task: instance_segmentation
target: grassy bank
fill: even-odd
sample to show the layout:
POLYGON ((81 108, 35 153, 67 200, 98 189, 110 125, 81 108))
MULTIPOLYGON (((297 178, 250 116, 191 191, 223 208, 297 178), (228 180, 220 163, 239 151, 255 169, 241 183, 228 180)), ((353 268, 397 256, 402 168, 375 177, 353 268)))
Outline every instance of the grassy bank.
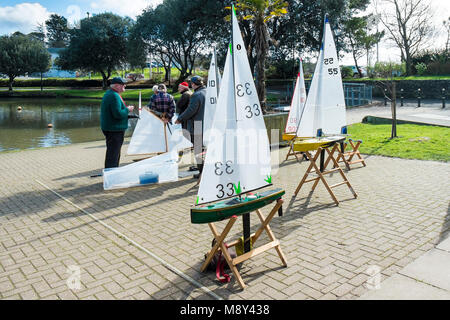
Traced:
MULTIPOLYGON (((38 97, 47 98, 64 98, 68 97, 73 98, 80 98, 101 99, 106 91, 99 89, 51 89, 46 89, 42 92, 38 90, 24 90, 20 89, 18 90, 14 90, 12 94, 7 91, 0 91, 0 97, 19 97, 40 98, 38 97)), ((141 90, 143 104, 147 103, 153 93, 151 89, 127 89, 122 95, 125 100, 133 101, 137 101, 139 98, 139 93, 141 90)), ((177 93, 173 95, 175 99, 179 99, 181 94, 177 93)))
POLYGON ((450 161, 450 128, 433 126, 428 126, 409 124, 401 124, 397 125, 397 132, 398 138, 390 139, 391 131, 391 125, 379 124, 356 124, 349 126, 348 131, 350 138, 357 140, 359 139, 363 141, 360 148, 361 153, 367 154, 388 156, 409 159, 450 161))

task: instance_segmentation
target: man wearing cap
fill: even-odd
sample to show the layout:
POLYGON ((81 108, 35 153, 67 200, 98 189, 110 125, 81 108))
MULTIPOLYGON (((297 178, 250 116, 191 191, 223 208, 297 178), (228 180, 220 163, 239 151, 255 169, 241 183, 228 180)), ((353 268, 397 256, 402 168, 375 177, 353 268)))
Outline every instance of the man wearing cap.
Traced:
POLYGON ((168 94, 166 86, 163 84, 158 84, 158 93, 152 97, 148 107, 159 116, 164 122, 169 123, 171 120, 175 112, 175 102, 172 95, 168 94))
MULTIPOLYGON (((180 114, 176 122, 177 123, 187 122, 187 129, 191 136, 191 140, 194 146, 194 152, 198 169, 201 174, 203 167, 202 155, 203 147, 203 122, 205 103, 206 89, 203 83, 203 79, 199 76, 195 76, 191 78, 192 87, 194 92, 190 99, 188 107, 184 112, 180 114)), ((193 176, 197 178, 199 176, 193 176)))
MULTIPOLYGON (((183 82, 178 85, 178 92, 181 93, 181 97, 176 104, 176 113, 179 115, 183 113, 186 109, 188 107, 189 103, 192 93, 189 89, 189 85, 187 82, 183 82)), ((188 128, 186 126, 186 121, 182 121, 182 128, 184 129, 188 128)))
POLYGON ((126 81, 119 77, 111 79, 110 89, 104 94, 101 105, 101 115, 100 119, 102 132, 105 136, 107 149, 105 159, 105 168, 113 168, 119 166, 121 148, 123 144, 125 131, 128 129, 128 113, 134 110, 134 106, 126 106, 124 101, 121 96, 121 93, 125 91, 125 87, 126 81))

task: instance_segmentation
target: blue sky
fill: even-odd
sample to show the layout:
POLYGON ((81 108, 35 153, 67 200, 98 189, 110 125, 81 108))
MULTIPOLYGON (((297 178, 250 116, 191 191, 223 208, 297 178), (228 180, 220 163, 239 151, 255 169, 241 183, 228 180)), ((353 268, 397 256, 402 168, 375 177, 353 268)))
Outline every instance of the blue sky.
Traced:
POLYGON ((70 0, 66 1, 60 0, 42 0, 38 1, 8 0, 0 0, 0 35, 12 33, 16 31, 20 31, 24 33, 28 33, 34 30, 38 23, 44 23, 52 13, 56 13, 65 17, 72 23, 86 17, 88 12, 94 14, 109 11, 124 16, 129 16, 134 18, 142 12, 146 7, 156 5, 162 2, 162 0, 134 0, 130 1, 120 0, 70 0))
MULTIPOLYGON (((18 31, 25 33, 32 32, 39 23, 44 23, 53 12, 68 18, 69 23, 73 23, 87 16, 87 11, 91 14, 106 12, 112 12, 124 16, 128 16, 134 18, 149 6, 154 6, 162 2, 162 0, 69 0, 43 0, 37 1, 31 0, 27 1, 21 0, 0 0, 0 35, 9 34, 18 31)), ((430 6, 433 11, 433 21, 437 29, 436 35, 430 43, 430 47, 443 47, 446 39, 446 34, 442 27, 442 21, 446 19, 450 16, 450 0, 424 0, 430 3, 430 6)), ((400 61, 399 50, 394 47, 384 39, 380 45, 380 61, 400 61)), ((345 65, 354 63, 350 55, 346 55, 341 61, 345 65)), ((372 3, 378 3, 382 10, 384 1, 378 0, 372 0, 372 3)), ((365 57, 360 59, 363 66, 365 63, 365 57)), ((373 6, 367 11, 372 12, 374 7, 373 6)), ((376 58, 372 56, 372 62, 376 58)))

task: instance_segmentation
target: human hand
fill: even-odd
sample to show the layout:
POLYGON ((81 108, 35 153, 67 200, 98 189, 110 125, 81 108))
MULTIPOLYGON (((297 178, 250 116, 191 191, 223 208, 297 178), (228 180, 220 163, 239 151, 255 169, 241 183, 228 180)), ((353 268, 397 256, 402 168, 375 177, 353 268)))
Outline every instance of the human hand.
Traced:
POLYGON ((129 106, 127 107, 130 113, 131 112, 134 110, 134 106, 129 106))
POLYGON ((175 124, 180 124, 181 123, 178 119, 177 121, 176 119, 175 124))

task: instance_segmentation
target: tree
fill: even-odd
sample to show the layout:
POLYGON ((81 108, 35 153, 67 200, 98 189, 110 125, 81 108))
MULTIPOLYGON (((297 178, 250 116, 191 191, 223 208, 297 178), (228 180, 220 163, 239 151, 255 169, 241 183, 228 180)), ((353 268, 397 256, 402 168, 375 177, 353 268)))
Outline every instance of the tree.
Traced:
POLYGON ((98 72, 102 75, 103 85, 105 91, 107 87, 107 82, 114 70, 118 69, 127 62, 128 40, 129 30, 132 23, 131 19, 121 17, 111 13, 104 13, 80 20, 80 29, 72 29, 69 46, 62 52, 57 62, 56 62, 62 69, 69 70, 79 69, 98 72))
POLYGON ((413 68, 412 57, 424 47, 434 34, 433 19, 430 7, 430 3, 426 0, 381 0, 381 3, 388 5, 381 14, 381 21, 387 30, 388 38, 393 41, 400 50, 401 56, 401 60, 406 63, 406 74, 411 76, 413 68))
POLYGON ((392 118, 391 135, 391 139, 397 138, 397 127, 396 104, 396 83, 394 79, 394 75, 398 69, 398 65, 391 62, 386 63, 377 63, 376 66, 380 76, 387 80, 381 81, 376 81, 376 86, 380 88, 384 94, 385 98, 391 102, 391 112, 392 118))
POLYGON ((52 14, 49 19, 45 21, 47 32, 48 43, 49 47, 59 48, 63 48, 67 46, 70 35, 68 26, 68 22, 66 18, 57 14, 52 14))
POLYGON ((347 20, 343 22, 343 31, 346 38, 350 46, 350 50, 352 54, 360 79, 362 77, 362 73, 358 65, 358 59, 365 54, 367 55, 367 68, 369 65, 369 52, 373 46, 379 42, 384 35, 384 31, 372 33, 370 33, 370 28, 368 23, 372 18, 371 14, 366 16, 352 16, 347 20))
POLYGON ((35 72, 45 72, 49 70, 50 66, 51 57, 42 42, 23 35, 17 34, 19 35, 5 36, 0 36, 0 73, 7 75, 9 79, 9 91, 13 91, 13 82, 16 77, 35 72))
POLYGON ((45 41, 45 36, 44 25, 40 23, 36 26, 36 27, 33 32, 29 33, 28 36, 35 39, 40 41, 44 43, 45 41))
POLYGON ((256 63, 256 87, 262 110, 266 111, 266 90, 265 86, 266 78, 266 61, 269 49, 269 35, 266 23, 276 17, 286 15, 288 3, 281 0, 238 0, 236 3, 236 9, 243 12, 245 15, 243 20, 251 20, 253 23, 253 28, 255 39, 256 63))
POLYGON ((450 48, 450 16, 448 19, 443 21, 443 25, 447 34, 446 45, 445 44, 445 49, 447 52, 450 48))
POLYGON ((155 8, 148 8, 137 18, 136 27, 134 31, 147 46, 148 51, 158 56, 166 71, 166 80, 168 80, 172 64, 180 71, 180 76, 176 81, 174 87, 175 87, 193 73, 195 62, 200 52, 209 47, 224 36, 223 27, 223 19, 225 16, 224 4, 225 0, 218 1, 214 0, 166 0, 155 8))
POLYGON ((271 41, 270 51, 272 60, 276 67, 279 68, 283 75, 288 68, 287 65, 290 64, 290 76, 295 77, 298 70, 298 56, 304 57, 308 54, 318 55, 322 37, 324 16, 327 14, 335 36, 336 46, 338 54, 344 50, 348 44, 344 39, 342 30, 343 28, 343 21, 350 18, 356 10, 363 11, 368 1, 352 0, 323 0, 319 1, 301 0, 285 0, 288 4, 287 14, 279 17, 275 17, 270 21, 267 24, 271 38, 276 40, 271 41))

